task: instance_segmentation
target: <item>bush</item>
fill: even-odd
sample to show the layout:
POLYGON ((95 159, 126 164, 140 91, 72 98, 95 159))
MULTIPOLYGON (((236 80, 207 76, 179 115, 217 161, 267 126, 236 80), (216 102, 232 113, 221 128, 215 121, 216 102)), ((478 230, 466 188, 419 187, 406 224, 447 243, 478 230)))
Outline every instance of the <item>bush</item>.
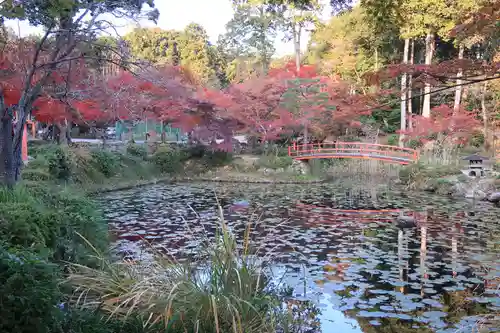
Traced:
POLYGON ((217 167, 227 165, 232 162, 233 158, 233 157, 232 153, 231 153, 219 150, 213 151, 208 150, 210 151, 206 151, 203 157, 203 163, 209 167, 217 167))
POLYGON ((57 306, 61 299, 61 295, 58 288, 59 269, 56 265, 50 264, 27 251, 19 252, 8 251, 0 247, 0 332, 30 333, 53 333, 55 324, 62 318, 62 312, 57 306))
POLYGON ((160 172, 165 173, 173 174, 181 171, 183 167, 183 162, 185 159, 185 153, 178 149, 173 149, 166 145, 160 145, 157 150, 154 154, 151 159, 154 164, 159 168, 160 172))
POLYGON ((74 167, 70 154, 68 150, 60 146, 52 146, 46 151, 45 155, 48 162, 49 173, 56 179, 61 180, 68 180, 71 178, 74 167))
POLYGON ((160 325, 153 325, 153 327, 144 327, 139 318, 131 318, 127 321, 120 321, 114 318, 110 318, 99 311, 77 310, 69 310, 66 314, 61 329, 62 332, 81 333, 167 333, 164 327, 157 327, 160 325))
POLYGON ((148 152, 146 147, 143 145, 139 145, 131 143, 127 147, 127 152, 129 155, 142 158, 144 160, 146 160, 148 156, 148 152))
POLYGON ((189 158, 202 159, 205 154, 207 150, 206 146, 199 144, 192 146, 188 146, 185 150, 186 154, 189 158))
POLYGON ((111 152, 103 150, 92 150, 91 153, 92 161, 98 171, 99 170, 105 177, 111 177, 115 175, 119 172, 120 166, 120 160, 116 153, 111 152))
POLYGON ((452 175, 456 175, 461 174, 460 167, 451 165, 448 166, 426 165, 420 163, 416 163, 404 167, 400 169, 399 175, 400 179, 403 183, 408 185, 414 183, 427 183, 431 179, 435 179, 437 182, 437 179, 452 175))
POLYGON ((470 139, 470 145, 477 148, 480 147, 484 146, 485 140, 484 134, 481 132, 475 131, 470 139))
POLYGON ((388 136, 387 140, 387 144, 390 145, 397 146, 399 143, 399 136, 396 134, 392 134, 388 136))
POLYGON ((262 156, 261 156, 257 162, 257 164, 259 167, 271 169, 275 170, 278 169, 286 168, 292 165, 293 161, 292 157, 287 156, 266 155, 262 156))
POLYGON ((0 189, 0 240, 12 247, 23 248, 30 248, 38 253, 44 253, 54 260, 78 262, 89 262, 89 248, 77 233, 92 241, 102 252, 107 250, 107 227, 97 208, 90 199, 80 195, 72 189, 54 191, 42 185, 32 187, 28 189, 20 186, 11 191, 4 188, 0 189))

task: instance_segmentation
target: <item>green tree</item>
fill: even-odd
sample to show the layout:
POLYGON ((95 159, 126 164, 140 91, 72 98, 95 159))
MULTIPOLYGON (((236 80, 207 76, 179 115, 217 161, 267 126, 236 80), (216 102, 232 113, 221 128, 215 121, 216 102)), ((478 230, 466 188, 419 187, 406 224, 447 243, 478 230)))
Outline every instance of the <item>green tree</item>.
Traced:
MULTIPOLYGON (((233 17, 226 25, 226 33, 219 38, 219 44, 234 65, 239 65, 243 59, 254 59, 253 63, 261 68, 260 72, 263 74, 267 73, 272 57, 275 52, 274 42, 277 35, 277 27, 278 19, 275 13, 267 11, 265 5, 261 3, 252 4, 244 3, 235 5, 235 12, 233 17)), ((245 61, 242 63, 249 63, 245 61)))
POLYGON ((135 58, 147 60, 154 64, 163 64, 178 65, 180 62, 180 53, 178 47, 178 43, 181 33, 173 30, 166 31, 158 28, 136 28, 124 36, 124 40, 129 44, 130 51, 135 58))
POLYGON ((203 27, 197 24, 191 23, 183 30, 178 40, 178 44, 180 56, 180 65, 187 67, 196 77, 200 84, 216 87, 220 87, 220 83, 217 76, 216 61, 217 63, 216 55, 217 49, 209 42, 207 33, 203 27))
POLYGON ((363 75, 371 71, 376 70, 398 58, 399 54, 396 50, 400 45, 397 27, 388 24, 384 32, 379 34, 367 18, 367 14, 364 8, 357 6, 351 10, 334 17, 326 24, 320 27, 312 34, 308 50, 308 61, 318 65, 324 75, 337 75, 353 85, 353 89, 366 93, 368 88, 364 82, 363 75))

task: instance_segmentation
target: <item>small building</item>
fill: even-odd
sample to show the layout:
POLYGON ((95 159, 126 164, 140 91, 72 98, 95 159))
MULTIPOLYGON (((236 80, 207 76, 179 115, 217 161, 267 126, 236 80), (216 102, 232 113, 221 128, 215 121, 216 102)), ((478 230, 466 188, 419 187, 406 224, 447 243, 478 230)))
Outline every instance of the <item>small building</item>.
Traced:
POLYGON ((166 141, 174 141, 179 142, 187 139, 187 134, 182 132, 179 128, 172 127, 170 124, 165 124, 152 120, 148 120, 146 121, 140 121, 136 122, 128 121, 119 121, 115 123, 115 127, 116 137, 122 140, 145 140, 147 133, 151 141, 158 141, 163 133, 166 141))
POLYGON ((484 161, 486 161, 490 159, 476 154, 474 154, 467 156, 462 159, 469 162, 468 169, 464 170, 467 175, 471 177, 483 177, 485 173, 485 168, 484 161))

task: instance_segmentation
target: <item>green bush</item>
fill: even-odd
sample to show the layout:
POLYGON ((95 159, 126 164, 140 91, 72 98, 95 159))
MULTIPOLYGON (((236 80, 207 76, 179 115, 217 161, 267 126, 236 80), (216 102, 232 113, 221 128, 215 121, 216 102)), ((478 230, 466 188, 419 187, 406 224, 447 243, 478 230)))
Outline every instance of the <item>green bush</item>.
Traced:
POLYGON ((89 248, 77 233, 82 235, 96 245, 103 252, 107 250, 108 240, 106 225, 97 208, 90 199, 78 194, 74 189, 59 190, 55 191, 42 185, 30 187, 29 189, 20 186, 12 190, 0 189, 0 240, 12 247, 23 248, 30 248, 38 253, 45 253, 56 261, 89 262, 89 248))
POLYGON ((44 154, 48 162, 49 173, 56 179, 63 180, 68 180, 71 178, 74 167, 70 154, 69 150, 60 146, 51 146, 44 154))
POLYGON ((154 325, 151 327, 144 327, 143 322, 137 318, 131 318, 126 321, 121 321, 103 314, 98 311, 81 310, 75 309, 67 312, 62 325, 61 326, 61 333, 71 332, 72 333, 167 333, 164 327, 158 327, 161 325, 154 325))
POLYGON ((179 149, 173 149, 166 145, 160 145, 157 150, 152 156, 151 161, 159 168, 160 172, 165 173, 173 174, 181 171, 183 166, 183 162, 185 159, 185 153, 179 149))
POLYGON ((121 166, 119 156, 115 153, 103 150, 92 150, 91 153, 92 161, 95 166, 103 175, 107 177, 111 177, 115 175, 119 172, 121 166))
POLYGON ((186 147, 185 149, 186 155, 190 158, 200 159, 203 158, 203 157, 207 151, 207 150, 206 146, 200 144, 196 144, 198 145, 190 146, 186 147))
POLYGON ((233 158, 233 157, 232 153, 224 151, 218 150, 213 151, 207 150, 209 151, 206 151, 203 157, 203 163, 209 167, 217 167, 227 165, 232 162, 233 158))
POLYGON ((397 146, 399 143, 399 135, 396 134, 392 134, 388 136, 387 140, 387 144, 390 145, 397 146))
POLYGON ((148 152, 145 146, 131 143, 127 147, 127 152, 129 155, 142 158, 144 160, 146 160, 148 156, 148 152))
POLYGON ((257 165, 262 168, 272 169, 276 170, 277 169, 286 168, 293 164, 293 160, 290 156, 286 156, 266 155, 262 155, 257 162, 257 165))
POLYGON ((19 252, 8 251, 0 247, 0 332, 33 333, 53 333, 55 326, 62 317, 62 312, 57 306, 61 299, 61 295, 58 288, 59 269, 56 265, 50 264, 27 251, 19 252))

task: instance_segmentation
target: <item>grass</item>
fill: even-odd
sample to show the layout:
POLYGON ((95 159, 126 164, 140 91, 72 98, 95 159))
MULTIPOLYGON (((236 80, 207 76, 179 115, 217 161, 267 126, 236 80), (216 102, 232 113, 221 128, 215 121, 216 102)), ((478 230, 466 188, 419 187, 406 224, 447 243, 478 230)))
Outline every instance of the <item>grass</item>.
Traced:
POLYGON ((297 332, 297 324, 283 306, 284 299, 267 274, 267 268, 272 258, 271 254, 256 256, 261 250, 253 248, 250 236, 253 227, 251 223, 247 224, 242 243, 237 242, 223 219, 221 210, 220 224, 214 240, 210 240, 203 235, 201 241, 203 245, 196 256, 182 261, 157 253, 156 260, 145 265, 110 260, 96 251, 96 255, 101 263, 100 269, 74 264, 66 283, 74 288, 74 293, 71 299, 72 307, 88 310, 100 309, 111 319, 126 322, 132 319, 140 318, 144 327, 148 327, 155 332, 252 333, 263 332, 297 332))
POLYGON ((22 176, 24 184, 30 186, 42 183, 56 190, 69 186, 77 186, 79 190, 83 190, 90 193, 102 190, 111 190, 124 187, 132 187, 152 181, 167 180, 177 177, 193 176, 231 162, 232 155, 224 152, 214 152, 203 150, 198 147, 186 148, 172 147, 168 145, 159 145, 154 153, 149 153, 144 146, 130 144, 122 151, 109 151, 101 148, 83 147, 63 147, 55 145, 37 143, 30 147, 30 156, 33 158, 23 170, 22 176))

